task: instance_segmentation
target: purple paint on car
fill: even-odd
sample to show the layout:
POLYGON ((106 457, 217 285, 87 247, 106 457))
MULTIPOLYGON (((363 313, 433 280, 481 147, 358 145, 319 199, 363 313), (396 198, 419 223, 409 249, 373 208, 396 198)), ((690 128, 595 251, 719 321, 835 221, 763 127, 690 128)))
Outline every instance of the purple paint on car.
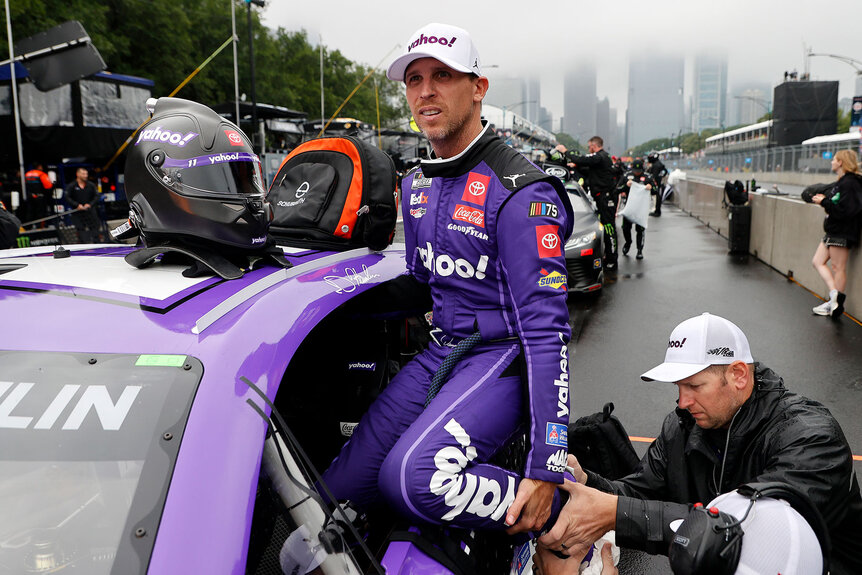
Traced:
POLYGON ((0 408, 0 445, 49 444, 48 437, 70 444, 70 451, 51 451, 51 460, 43 461, 38 450, 29 452, 29 462, 13 461, 3 446, 0 451, 0 513, 0 563, 16 572, 27 570, 35 549, 45 550, 43 564, 68 562, 89 573, 246 573, 267 424, 258 412, 270 410, 246 380, 274 400, 280 387, 294 385, 283 377, 290 361, 314 327, 353 297, 404 272, 404 252, 399 245, 382 252, 359 251, 286 254, 294 268, 262 267, 236 280, 181 278, 182 268, 157 265, 135 270, 121 259, 132 247, 116 247, 81 250, 62 260, 50 258, 50 248, 0 251, 0 318, 0 408), (105 502, 124 504, 115 543, 85 540, 90 519, 105 502), (57 497, 51 510, 35 505, 36 488, 50 477, 52 465, 64 469, 64 497, 57 497), (132 422, 141 427, 136 442, 119 441, 132 422), (34 503, 35 509, 25 509, 22 502, 34 503), (88 476, 76 483, 76 472, 88 476), (65 365, 67 380, 58 370, 65 365))

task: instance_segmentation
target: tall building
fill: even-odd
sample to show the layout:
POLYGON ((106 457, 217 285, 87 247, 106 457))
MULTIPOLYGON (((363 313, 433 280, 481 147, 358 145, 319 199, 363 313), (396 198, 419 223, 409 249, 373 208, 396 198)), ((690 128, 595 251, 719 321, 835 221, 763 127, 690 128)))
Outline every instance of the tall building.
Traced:
POLYGON ((684 59, 680 56, 644 55, 632 56, 629 66, 628 108, 626 115, 626 138, 625 147, 630 148, 656 138, 668 137, 681 131, 684 124, 684 102, 683 98, 684 80, 684 59))
POLYGON ((539 124, 541 119, 541 86, 539 77, 535 75, 527 78, 525 84, 525 98, 526 102, 523 108, 525 117, 530 121, 539 124))
POLYGON ((596 70, 594 62, 579 62, 576 66, 568 71, 564 77, 564 124, 560 130, 568 134, 581 143, 585 143, 588 139, 596 134, 596 70))
POLYGON ((617 108, 609 108, 609 122, 605 148, 614 155, 618 155, 623 149, 619 135, 619 127, 617 121, 617 108))
POLYGON ((729 112, 726 126, 749 125, 754 123, 772 109, 772 90, 768 83, 750 83, 737 86, 731 91, 731 96, 728 107, 729 112))
POLYGON ((697 133, 708 128, 717 128, 727 125, 727 108, 726 104, 727 84, 727 55, 711 55, 701 54, 696 57, 694 65, 694 97, 692 114, 693 118, 692 130, 697 133))
POLYGON ((518 114, 524 117, 527 117, 528 86, 526 81, 520 77, 508 77, 506 76, 496 77, 489 75, 489 89, 483 102, 518 114))
POLYGON ((555 133, 559 131, 559 127, 554 125, 554 119, 552 113, 547 109, 543 106, 540 106, 539 113, 539 118, 537 122, 539 126, 547 130, 555 133))
POLYGON ((541 98, 540 81, 538 76, 522 77, 501 76, 497 77, 489 74, 489 90, 483 102, 517 114, 536 124, 540 124, 541 116, 541 98))

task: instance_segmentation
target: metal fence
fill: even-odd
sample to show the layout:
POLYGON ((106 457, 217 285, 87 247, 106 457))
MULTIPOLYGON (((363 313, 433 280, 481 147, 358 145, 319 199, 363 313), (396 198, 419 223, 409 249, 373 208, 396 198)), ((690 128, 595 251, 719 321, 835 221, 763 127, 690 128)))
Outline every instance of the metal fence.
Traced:
POLYGON ((857 154, 862 154, 862 145, 858 139, 839 142, 832 142, 810 145, 800 145, 766 148, 733 153, 701 155, 697 157, 684 157, 671 162, 681 168, 735 172, 777 172, 784 171, 809 173, 829 173, 831 169, 831 159, 838 150, 845 149, 857 150, 857 154))

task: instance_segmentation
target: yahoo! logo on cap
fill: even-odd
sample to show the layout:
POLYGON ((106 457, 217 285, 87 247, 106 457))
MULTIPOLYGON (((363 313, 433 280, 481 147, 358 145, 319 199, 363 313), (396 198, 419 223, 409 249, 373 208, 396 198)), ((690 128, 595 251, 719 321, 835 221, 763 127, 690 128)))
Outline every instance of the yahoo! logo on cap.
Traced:
POLYGON ((683 338, 682 340, 670 340, 668 344, 668 348, 682 348, 687 338, 683 338))
POLYGON ((448 39, 443 37, 431 36, 426 36, 420 33, 420 37, 408 46, 408 52, 420 45, 429 44, 438 44, 442 46, 447 46, 451 47, 458 38, 454 36, 448 39))

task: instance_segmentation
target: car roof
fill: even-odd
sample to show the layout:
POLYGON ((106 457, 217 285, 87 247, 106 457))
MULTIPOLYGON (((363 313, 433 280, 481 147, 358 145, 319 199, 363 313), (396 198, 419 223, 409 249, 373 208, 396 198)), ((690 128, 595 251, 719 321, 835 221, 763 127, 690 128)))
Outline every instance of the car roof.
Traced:
POLYGON ((149 567, 152 572, 217 572, 245 557, 258 471, 266 424, 246 402, 251 401, 267 412, 266 404, 242 381, 252 382, 273 401, 287 364, 305 336, 329 313, 360 292, 405 272, 403 245, 395 245, 380 253, 365 248, 342 252, 287 250, 286 257, 294 266, 288 269, 266 266, 247 272, 241 279, 225 280, 215 277, 185 278, 182 266, 158 264, 140 270, 124 261, 132 246, 74 246, 69 257, 54 258, 51 247, 0 251, 0 350, 193 356, 201 361, 204 372, 188 418, 149 567))

